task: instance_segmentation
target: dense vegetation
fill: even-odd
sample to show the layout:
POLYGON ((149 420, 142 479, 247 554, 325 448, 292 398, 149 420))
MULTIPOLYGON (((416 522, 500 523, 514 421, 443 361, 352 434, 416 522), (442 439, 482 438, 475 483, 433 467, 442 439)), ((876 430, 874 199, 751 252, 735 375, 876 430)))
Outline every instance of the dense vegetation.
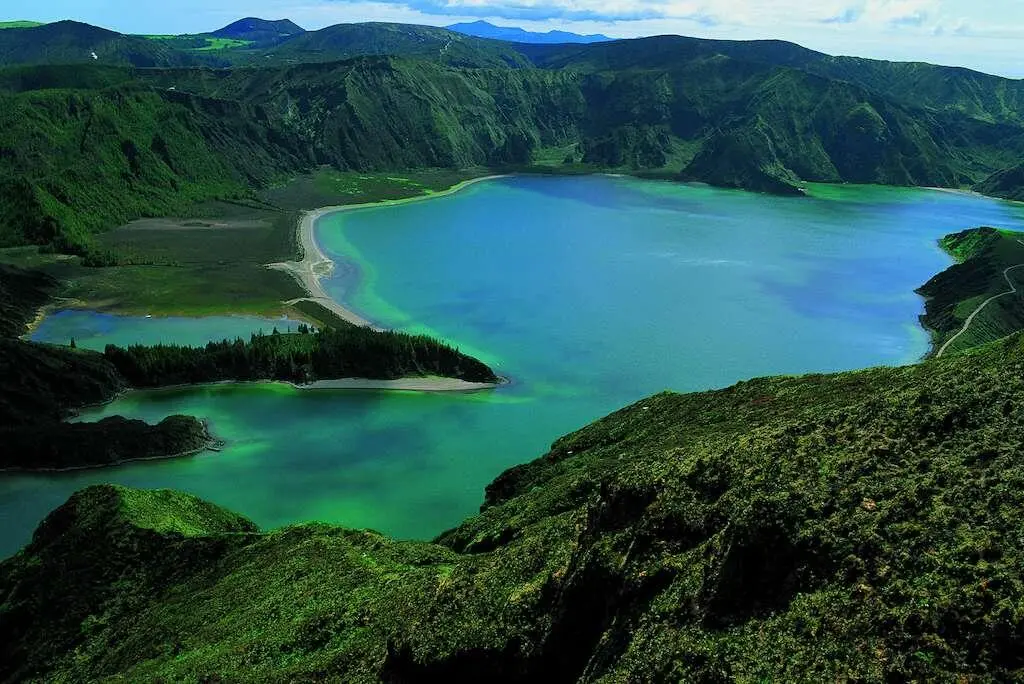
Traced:
POLYGON ((384 379, 429 375, 452 377, 474 382, 494 382, 498 379, 485 364, 429 337, 352 326, 311 331, 300 325, 300 333, 263 335, 255 333, 247 343, 241 339, 212 342, 203 347, 169 345, 117 347, 107 346, 104 355, 134 387, 150 387, 232 380, 283 380, 305 384, 319 380, 354 377, 384 379))
POLYGON ((431 338, 359 328, 340 321, 311 301, 304 305, 325 327, 316 333, 303 326, 301 334, 256 335, 247 343, 241 340, 212 343, 203 348, 168 346, 118 348, 109 346, 105 354, 54 345, 17 340, 38 309, 49 301, 57 282, 38 272, 0 264, 0 444, 4 445, 0 459, 0 468, 43 469, 102 466, 129 460, 184 455, 205 448, 211 441, 202 423, 193 417, 177 416, 154 425, 117 417, 92 424, 71 424, 62 421, 82 406, 106 402, 128 387, 153 387, 224 380, 278 379, 299 382, 347 377, 396 378, 414 375, 440 375, 487 383, 497 379, 487 366, 431 338))
POLYGON ((25 332, 26 324, 33 319, 37 312, 50 298, 59 285, 54 279, 40 272, 23 269, 0 263, 0 338, 19 336, 25 332))
POLYGON ((945 236, 939 244, 959 262, 932 278, 917 291, 926 298, 925 313, 921 318, 922 324, 932 332, 934 349, 938 350, 963 328, 968 317, 990 298, 1002 295, 991 301, 976 315, 967 329, 950 343, 945 353, 965 350, 1000 338, 1024 328, 1024 292, 1010 293, 1010 282, 1024 291, 1024 234, 983 227, 945 236))
POLYGON ((1024 201, 1024 164, 998 171, 980 183, 976 188, 980 192, 990 195, 1018 201, 1024 201))
POLYGON ((65 417, 72 410, 85 405, 106 402, 126 387, 125 381, 110 362, 98 353, 53 345, 37 344, 14 339, 0 338, 0 425, 7 426, 38 424, 53 424, 65 417))
MULTIPOLYGON (((265 116, 243 104, 136 85, 123 85, 92 90, 48 87, 15 93, 0 93, 0 245, 29 243, 54 244, 62 248, 86 245, 90 234, 142 216, 165 215, 181 212, 195 202, 213 197, 246 197, 251 186, 266 183, 280 173, 308 167, 313 160, 295 139, 267 124, 265 116)), ((100 81, 111 73, 106 67, 88 67, 56 74, 48 67, 41 70, 40 79, 56 79, 97 68, 100 81)), ((25 70, 18 72, 21 87, 31 80, 25 70)))
POLYGON ((711 393, 653 396, 556 442, 549 453, 494 480, 481 513, 429 544, 393 541, 377 534, 310 523, 260 534, 247 521, 183 494, 99 487, 81 491, 46 519, 24 551, 0 565, 0 679, 91 680, 118 675, 129 680, 316 679, 354 681, 777 681, 1013 679, 1021 670, 1020 570, 1024 557, 1018 522, 1024 506, 1024 341, 1019 335, 979 350, 911 366, 833 375, 754 380, 711 393))
POLYGON ((206 449, 212 442, 203 423, 190 416, 171 416, 154 425, 113 415, 94 423, 37 424, 0 427, 0 439, 5 446, 0 459, 0 469, 42 470, 105 466, 132 460, 169 457, 185 455, 206 449))
POLYGON ((325 164, 337 170, 392 171, 433 167, 612 169, 792 194, 802 181, 857 182, 961 187, 980 183, 981 190, 1011 197, 1021 188, 1015 167, 1024 151, 1024 88, 1017 82, 959 69, 833 57, 777 41, 706 41, 669 36, 583 45, 526 45, 475 38, 443 29, 392 24, 341 25, 307 33, 287 24, 247 19, 208 36, 240 44, 208 49, 178 45, 190 37, 131 37, 71 22, 0 31, 0 64, 18 65, 0 71, 0 244, 50 244, 67 251, 89 251, 89 235, 136 217, 179 213, 196 200, 245 197, 274 181, 325 164), (88 45, 99 59, 81 55, 88 45))

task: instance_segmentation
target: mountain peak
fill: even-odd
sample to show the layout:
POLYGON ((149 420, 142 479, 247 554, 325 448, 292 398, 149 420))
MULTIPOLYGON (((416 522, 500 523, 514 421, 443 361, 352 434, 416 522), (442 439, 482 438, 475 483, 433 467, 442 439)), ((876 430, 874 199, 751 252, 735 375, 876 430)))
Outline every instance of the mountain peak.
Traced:
POLYGON ((279 40, 306 32, 303 28, 288 19, 270 20, 254 17, 247 17, 236 21, 209 34, 216 37, 263 42, 273 40, 279 40))

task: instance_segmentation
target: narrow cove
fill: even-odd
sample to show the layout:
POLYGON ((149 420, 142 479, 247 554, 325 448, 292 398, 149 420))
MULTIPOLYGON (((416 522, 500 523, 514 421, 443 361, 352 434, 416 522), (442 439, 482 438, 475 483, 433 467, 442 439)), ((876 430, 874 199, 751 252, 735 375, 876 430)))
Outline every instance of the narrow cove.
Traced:
MULTIPOLYGON (((438 200, 328 214, 316 226, 318 242, 339 267, 322 285, 335 299, 382 326, 435 333, 492 364, 515 382, 498 390, 468 394, 427 394, 407 392, 303 392, 279 385, 225 386, 133 393, 82 417, 90 421, 113 413, 155 421, 174 412, 204 417, 226 450, 173 461, 130 464, 112 469, 42 476, 10 475, 0 478, 0 555, 9 555, 25 542, 39 519, 76 489, 97 482, 183 489, 240 512, 268 527, 311 520, 374 528, 399 537, 431 537, 477 509, 485 485, 506 467, 540 456, 553 439, 626 404, 663 389, 685 391, 722 386, 757 375, 825 371, 914 362, 928 350, 928 338, 915 321, 922 303, 912 290, 951 262, 934 244, 944 234, 980 224, 1021 229, 1024 213, 1015 205, 973 196, 922 190, 844 186, 812 186, 810 198, 792 199, 595 175, 577 178, 514 177, 483 182, 438 200)), ((122 344, 162 319, 116 320, 107 334, 122 344)), ((47 338, 62 343, 73 326, 47 338)))

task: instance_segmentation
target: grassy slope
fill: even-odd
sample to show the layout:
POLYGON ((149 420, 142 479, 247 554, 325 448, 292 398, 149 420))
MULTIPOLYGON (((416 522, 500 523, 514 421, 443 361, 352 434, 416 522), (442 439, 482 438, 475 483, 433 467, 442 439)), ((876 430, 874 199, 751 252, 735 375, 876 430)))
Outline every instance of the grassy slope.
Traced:
MULTIPOLYGON (((0 565, 2 675, 93 679, 122 672, 128 679, 289 678, 336 678, 352 681, 470 680, 513 681, 542 676, 556 681, 779 680, 1009 678, 1021 670, 1020 576, 1024 547, 1016 531, 1024 500, 1024 469, 1014 455, 1024 446, 1024 340, 1017 336, 980 350, 904 368, 887 368, 838 375, 754 380, 712 393, 653 396, 556 442, 545 457, 506 472, 489 487, 483 512, 430 544, 397 542, 378 535, 313 524, 255 535, 241 523, 178 533, 176 521, 201 505, 191 498, 108 488, 84 490, 46 520, 27 550, 0 565)), ((229 513, 208 508, 205 517, 231 520, 229 513)))
POLYGON ((998 171, 981 182, 975 188, 980 192, 990 195, 1017 201, 1024 201, 1024 165, 1016 165, 1011 167, 998 171))
MULTIPOLYGON (((1007 291, 1009 287, 1003 274, 1006 268, 1024 263, 1024 234, 985 228, 977 228, 946 236, 939 244, 959 262, 930 280, 917 291, 926 298, 926 310, 920 321, 933 333, 933 344, 936 350, 961 329, 969 315, 988 298, 1007 291)), ((997 339, 1024 328, 1024 301, 1020 295, 1009 294, 990 303, 975 317, 967 331, 948 348, 946 353, 961 351, 997 339)), ((1021 268, 1010 272, 1011 279, 1021 287, 1021 268)))
POLYGON ((38 22, 26 20, 16 20, 12 21, 6 21, 0 22, 0 29, 21 28, 32 28, 42 26, 43 22, 38 22))

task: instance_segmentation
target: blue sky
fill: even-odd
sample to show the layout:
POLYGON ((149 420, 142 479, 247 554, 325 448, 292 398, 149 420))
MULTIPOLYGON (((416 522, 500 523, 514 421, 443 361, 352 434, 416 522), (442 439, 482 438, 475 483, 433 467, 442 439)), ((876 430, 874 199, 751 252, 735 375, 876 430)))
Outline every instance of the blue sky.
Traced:
POLYGON ((1024 0, 374 0, 182 0, 154 3, 136 0, 3 0, 0 19, 33 19, 47 21, 68 17, 125 32, 176 33, 208 31, 244 16, 292 19, 310 30, 340 22, 387 21, 441 25, 476 19, 535 30, 559 29, 624 37, 670 33, 703 37, 735 39, 780 38, 830 53, 903 60, 918 60, 968 67, 1017 78, 1024 77, 1024 60, 1019 56, 1024 32, 1024 0))

